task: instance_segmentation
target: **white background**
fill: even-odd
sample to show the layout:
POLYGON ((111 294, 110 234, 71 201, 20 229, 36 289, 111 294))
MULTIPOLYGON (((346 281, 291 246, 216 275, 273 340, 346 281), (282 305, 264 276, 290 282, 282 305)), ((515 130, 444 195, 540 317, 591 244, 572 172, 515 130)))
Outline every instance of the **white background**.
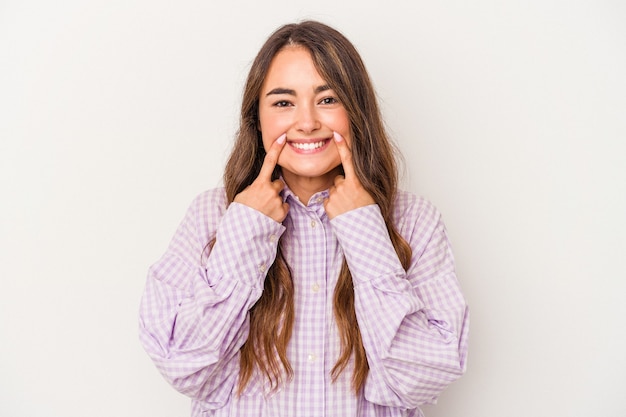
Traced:
POLYGON ((189 416, 188 400, 166 385, 137 341, 137 309, 148 266, 160 256, 194 195, 217 185, 235 132, 243 80, 255 54, 269 33, 281 24, 305 18, 319 19, 342 30, 360 50, 377 88, 388 125, 406 158, 403 187, 431 199, 444 215, 456 253, 459 277, 472 309, 469 368, 466 376, 446 390, 437 406, 424 408, 428 417, 626 416, 626 265, 626 3, 594 0, 365 2, 361 0, 309 2, 114 0, 0 0, 0 415, 8 417, 189 416))

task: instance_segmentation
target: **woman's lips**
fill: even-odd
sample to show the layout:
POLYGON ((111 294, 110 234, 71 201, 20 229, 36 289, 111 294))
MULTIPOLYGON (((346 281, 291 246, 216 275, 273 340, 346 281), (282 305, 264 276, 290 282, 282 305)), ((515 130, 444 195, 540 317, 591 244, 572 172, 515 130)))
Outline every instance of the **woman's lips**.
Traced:
POLYGON ((298 153, 314 153, 319 152, 327 147, 330 142, 330 139, 321 139, 317 140, 292 140, 287 142, 293 150, 298 153))

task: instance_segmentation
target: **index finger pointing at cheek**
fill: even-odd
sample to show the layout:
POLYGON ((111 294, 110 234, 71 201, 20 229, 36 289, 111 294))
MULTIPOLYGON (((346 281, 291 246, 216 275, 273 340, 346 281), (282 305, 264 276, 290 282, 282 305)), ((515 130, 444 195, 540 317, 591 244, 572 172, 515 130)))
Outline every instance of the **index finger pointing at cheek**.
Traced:
POLYGON ((345 175, 346 178, 354 176, 354 168, 352 160, 352 153, 347 144, 344 138, 337 132, 333 132, 333 136, 339 153, 345 175))
POLYGON ((258 177, 268 179, 266 180, 270 181, 274 170, 277 164, 279 156, 286 142, 286 133, 278 137, 272 144, 270 148, 267 152, 262 166, 260 171, 258 177))

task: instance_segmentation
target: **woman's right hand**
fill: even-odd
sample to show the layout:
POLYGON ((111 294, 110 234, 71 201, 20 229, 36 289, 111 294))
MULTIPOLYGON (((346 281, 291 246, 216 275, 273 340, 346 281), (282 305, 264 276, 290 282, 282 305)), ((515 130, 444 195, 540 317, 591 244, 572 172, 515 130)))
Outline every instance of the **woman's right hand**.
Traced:
POLYGON ((256 179, 245 189, 235 196, 234 201, 253 208, 280 223, 286 218, 289 208, 289 204, 285 203, 279 193, 283 190, 285 183, 279 179, 272 181, 272 175, 277 164, 279 156, 286 142, 286 134, 283 134, 273 142, 265 157, 260 171, 256 179))

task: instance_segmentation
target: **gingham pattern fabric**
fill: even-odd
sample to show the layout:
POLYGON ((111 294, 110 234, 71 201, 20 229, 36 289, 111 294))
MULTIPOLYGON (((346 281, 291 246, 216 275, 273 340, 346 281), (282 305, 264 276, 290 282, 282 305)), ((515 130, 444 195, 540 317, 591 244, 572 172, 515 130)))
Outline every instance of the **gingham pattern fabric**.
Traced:
POLYGON ((322 205, 327 192, 316 193, 305 206, 287 188, 282 193, 291 207, 283 225, 250 208, 234 202, 227 208, 224 189, 215 189, 204 193, 195 199, 162 258, 150 268, 140 310, 140 340, 161 373, 176 389, 192 398, 192 417, 394 417, 423 416, 418 405, 433 403, 444 388, 463 374, 467 353, 468 311, 455 274, 453 257, 440 215, 430 203, 405 192, 398 192, 393 217, 398 230, 413 249, 413 258, 409 270, 405 272, 396 255, 377 204, 363 207, 328 220, 322 205), (265 273, 274 260, 279 239, 291 270, 295 289, 295 324, 287 352, 295 375, 272 391, 263 376, 255 374, 240 397, 236 393, 239 364, 239 349, 246 339, 249 328, 247 313, 261 295, 265 273), (333 314, 333 292, 344 256, 353 276, 357 317, 370 368, 364 390, 356 396, 351 387, 352 364, 332 383, 330 373, 339 355, 340 342, 333 314), (205 245, 215 237, 217 241, 210 253, 205 245))

